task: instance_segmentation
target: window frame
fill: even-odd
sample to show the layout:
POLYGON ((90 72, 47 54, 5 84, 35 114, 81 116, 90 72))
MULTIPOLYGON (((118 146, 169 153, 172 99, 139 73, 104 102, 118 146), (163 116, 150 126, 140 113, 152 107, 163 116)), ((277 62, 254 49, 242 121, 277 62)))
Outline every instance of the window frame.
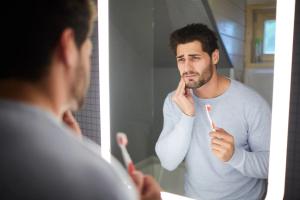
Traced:
POLYGON ((247 6, 246 21, 246 25, 245 48, 245 68, 257 68, 266 67, 273 68, 274 62, 274 55, 270 54, 262 54, 259 58, 255 58, 255 41, 257 37, 259 41, 261 46, 261 52, 263 51, 262 47, 263 43, 264 25, 264 20, 275 19, 276 17, 276 3, 268 3, 266 4, 252 4, 247 6), (257 59, 260 61, 255 61, 257 59))

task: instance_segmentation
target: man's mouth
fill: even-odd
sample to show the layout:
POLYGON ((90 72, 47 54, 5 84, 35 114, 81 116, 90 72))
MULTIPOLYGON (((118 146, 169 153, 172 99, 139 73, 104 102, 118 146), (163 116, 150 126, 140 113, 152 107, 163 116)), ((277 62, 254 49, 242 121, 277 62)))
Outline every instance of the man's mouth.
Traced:
POLYGON ((192 78, 196 76, 194 75, 187 75, 183 77, 187 78, 192 78))
POLYGON ((186 74, 185 73, 184 78, 191 79, 189 78, 194 78, 199 75, 195 73, 193 74, 186 74))

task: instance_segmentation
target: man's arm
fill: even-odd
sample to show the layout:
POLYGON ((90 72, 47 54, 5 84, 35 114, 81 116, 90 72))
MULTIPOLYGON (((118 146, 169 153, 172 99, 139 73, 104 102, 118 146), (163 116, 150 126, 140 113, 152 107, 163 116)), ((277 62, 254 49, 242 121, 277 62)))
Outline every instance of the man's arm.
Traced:
POLYGON ((163 109, 164 123, 163 129, 159 138, 156 144, 155 150, 160 160, 163 167, 169 170, 174 170, 184 159, 190 145, 190 141, 192 136, 192 132, 194 120, 194 117, 184 114, 177 106, 173 101, 170 94, 165 100, 163 109))
POLYGON ((259 178, 267 178, 268 176, 269 151, 270 145, 271 112, 269 107, 265 100, 260 97, 256 98, 250 104, 245 105, 245 121, 247 121, 247 139, 249 150, 242 147, 237 147, 235 144, 235 138, 229 133, 225 130, 221 128, 216 128, 216 131, 210 132, 211 140, 211 148, 213 153, 221 160, 235 168, 245 176, 259 178))
POLYGON ((268 161, 269 151, 260 151, 254 152, 256 151, 249 152, 242 148, 235 148, 234 138, 231 134, 227 133, 224 129, 220 128, 216 128, 216 132, 211 132, 210 134, 212 138, 211 143, 212 152, 221 160, 235 168, 239 171, 245 176, 253 177, 258 178, 267 178, 268 171, 268 161))
POLYGON ((263 179, 267 179, 268 177, 268 171, 269 153, 268 151, 260 152, 249 152, 243 149, 237 149, 234 155, 230 161, 228 163, 239 171, 245 176, 259 178, 263 179))
POLYGON ((248 142, 250 149, 250 151, 240 148, 236 148, 232 157, 227 163, 232 166, 241 172, 243 175, 251 177, 267 179, 268 175, 269 155, 270 142, 271 122, 271 113, 270 109, 268 105, 264 100, 254 107, 250 108, 247 117, 249 127, 248 134, 248 142))

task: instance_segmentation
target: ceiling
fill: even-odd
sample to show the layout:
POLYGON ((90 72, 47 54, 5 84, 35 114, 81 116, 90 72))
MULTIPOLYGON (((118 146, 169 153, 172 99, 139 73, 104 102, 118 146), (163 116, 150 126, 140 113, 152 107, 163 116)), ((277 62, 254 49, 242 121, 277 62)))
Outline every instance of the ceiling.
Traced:
MULTIPOLYGON (((206 0, 154 0, 154 63, 154 67, 176 67, 175 57, 171 51, 169 47, 169 36, 171 32, 188 24, 193 23, 198 23, 200 22, 208 25, 212 29, 217 33, 217 28, 208 4, 206 0)), ((219 45, 220 49, 220 59, 219 66, 228 68, 233 67, 226 52, 223 43, 218 35, 220 41, 219 45)))

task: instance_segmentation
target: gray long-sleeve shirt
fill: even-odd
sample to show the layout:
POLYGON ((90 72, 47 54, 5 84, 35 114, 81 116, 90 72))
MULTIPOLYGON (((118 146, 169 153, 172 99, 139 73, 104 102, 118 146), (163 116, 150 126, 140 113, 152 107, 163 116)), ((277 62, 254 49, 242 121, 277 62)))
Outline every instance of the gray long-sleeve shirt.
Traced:
POLYGON ((243 199, 248 200, 257 199, 261 199, 265 192, 266 188, 266 181, 268 174, 268 165, 270 138, 271 111, 266 101, 253 90, 234 80, 231 80, 230 86, 222 95, 215 98, 207 99, 201 99, 193 95, 195 103, 196 113, 195 117, 190 117, 182 113, 176 104, 171 99, 173 93, 170 93, 165 100, 163 111, 164 115, 164 126, 155 148, 157 154, 163 167, 169 170, 174 170, 184 159, 186 168, 185 181, 185 191, 187 196, 198 199, 219 199, 226 200, 243 199), (205 104, 209 104, 212 106, 211 117, 217 127, 222 128, 234 137, 235 145, 235 150, 233 156, 228 162, 224 162, 218 159, 213 153, 210 146, 211 140, 209 133, 211 130, 208 119, 205 112, 205 104))
POLYGON ((18 102, 2 100, 0 98, 0 199, 7 199, 14 200, 18 199, 43 200, 51 199, 62 200, 102 200, 121 200, 138 199, 133 188, 129 190, 120 177, 120 171, 115 171, 113 166, 109 164, 100 157, 100 150, 93 145, 77 139, 63 123, 57 120, 52 114, 37 107, 18 102))

